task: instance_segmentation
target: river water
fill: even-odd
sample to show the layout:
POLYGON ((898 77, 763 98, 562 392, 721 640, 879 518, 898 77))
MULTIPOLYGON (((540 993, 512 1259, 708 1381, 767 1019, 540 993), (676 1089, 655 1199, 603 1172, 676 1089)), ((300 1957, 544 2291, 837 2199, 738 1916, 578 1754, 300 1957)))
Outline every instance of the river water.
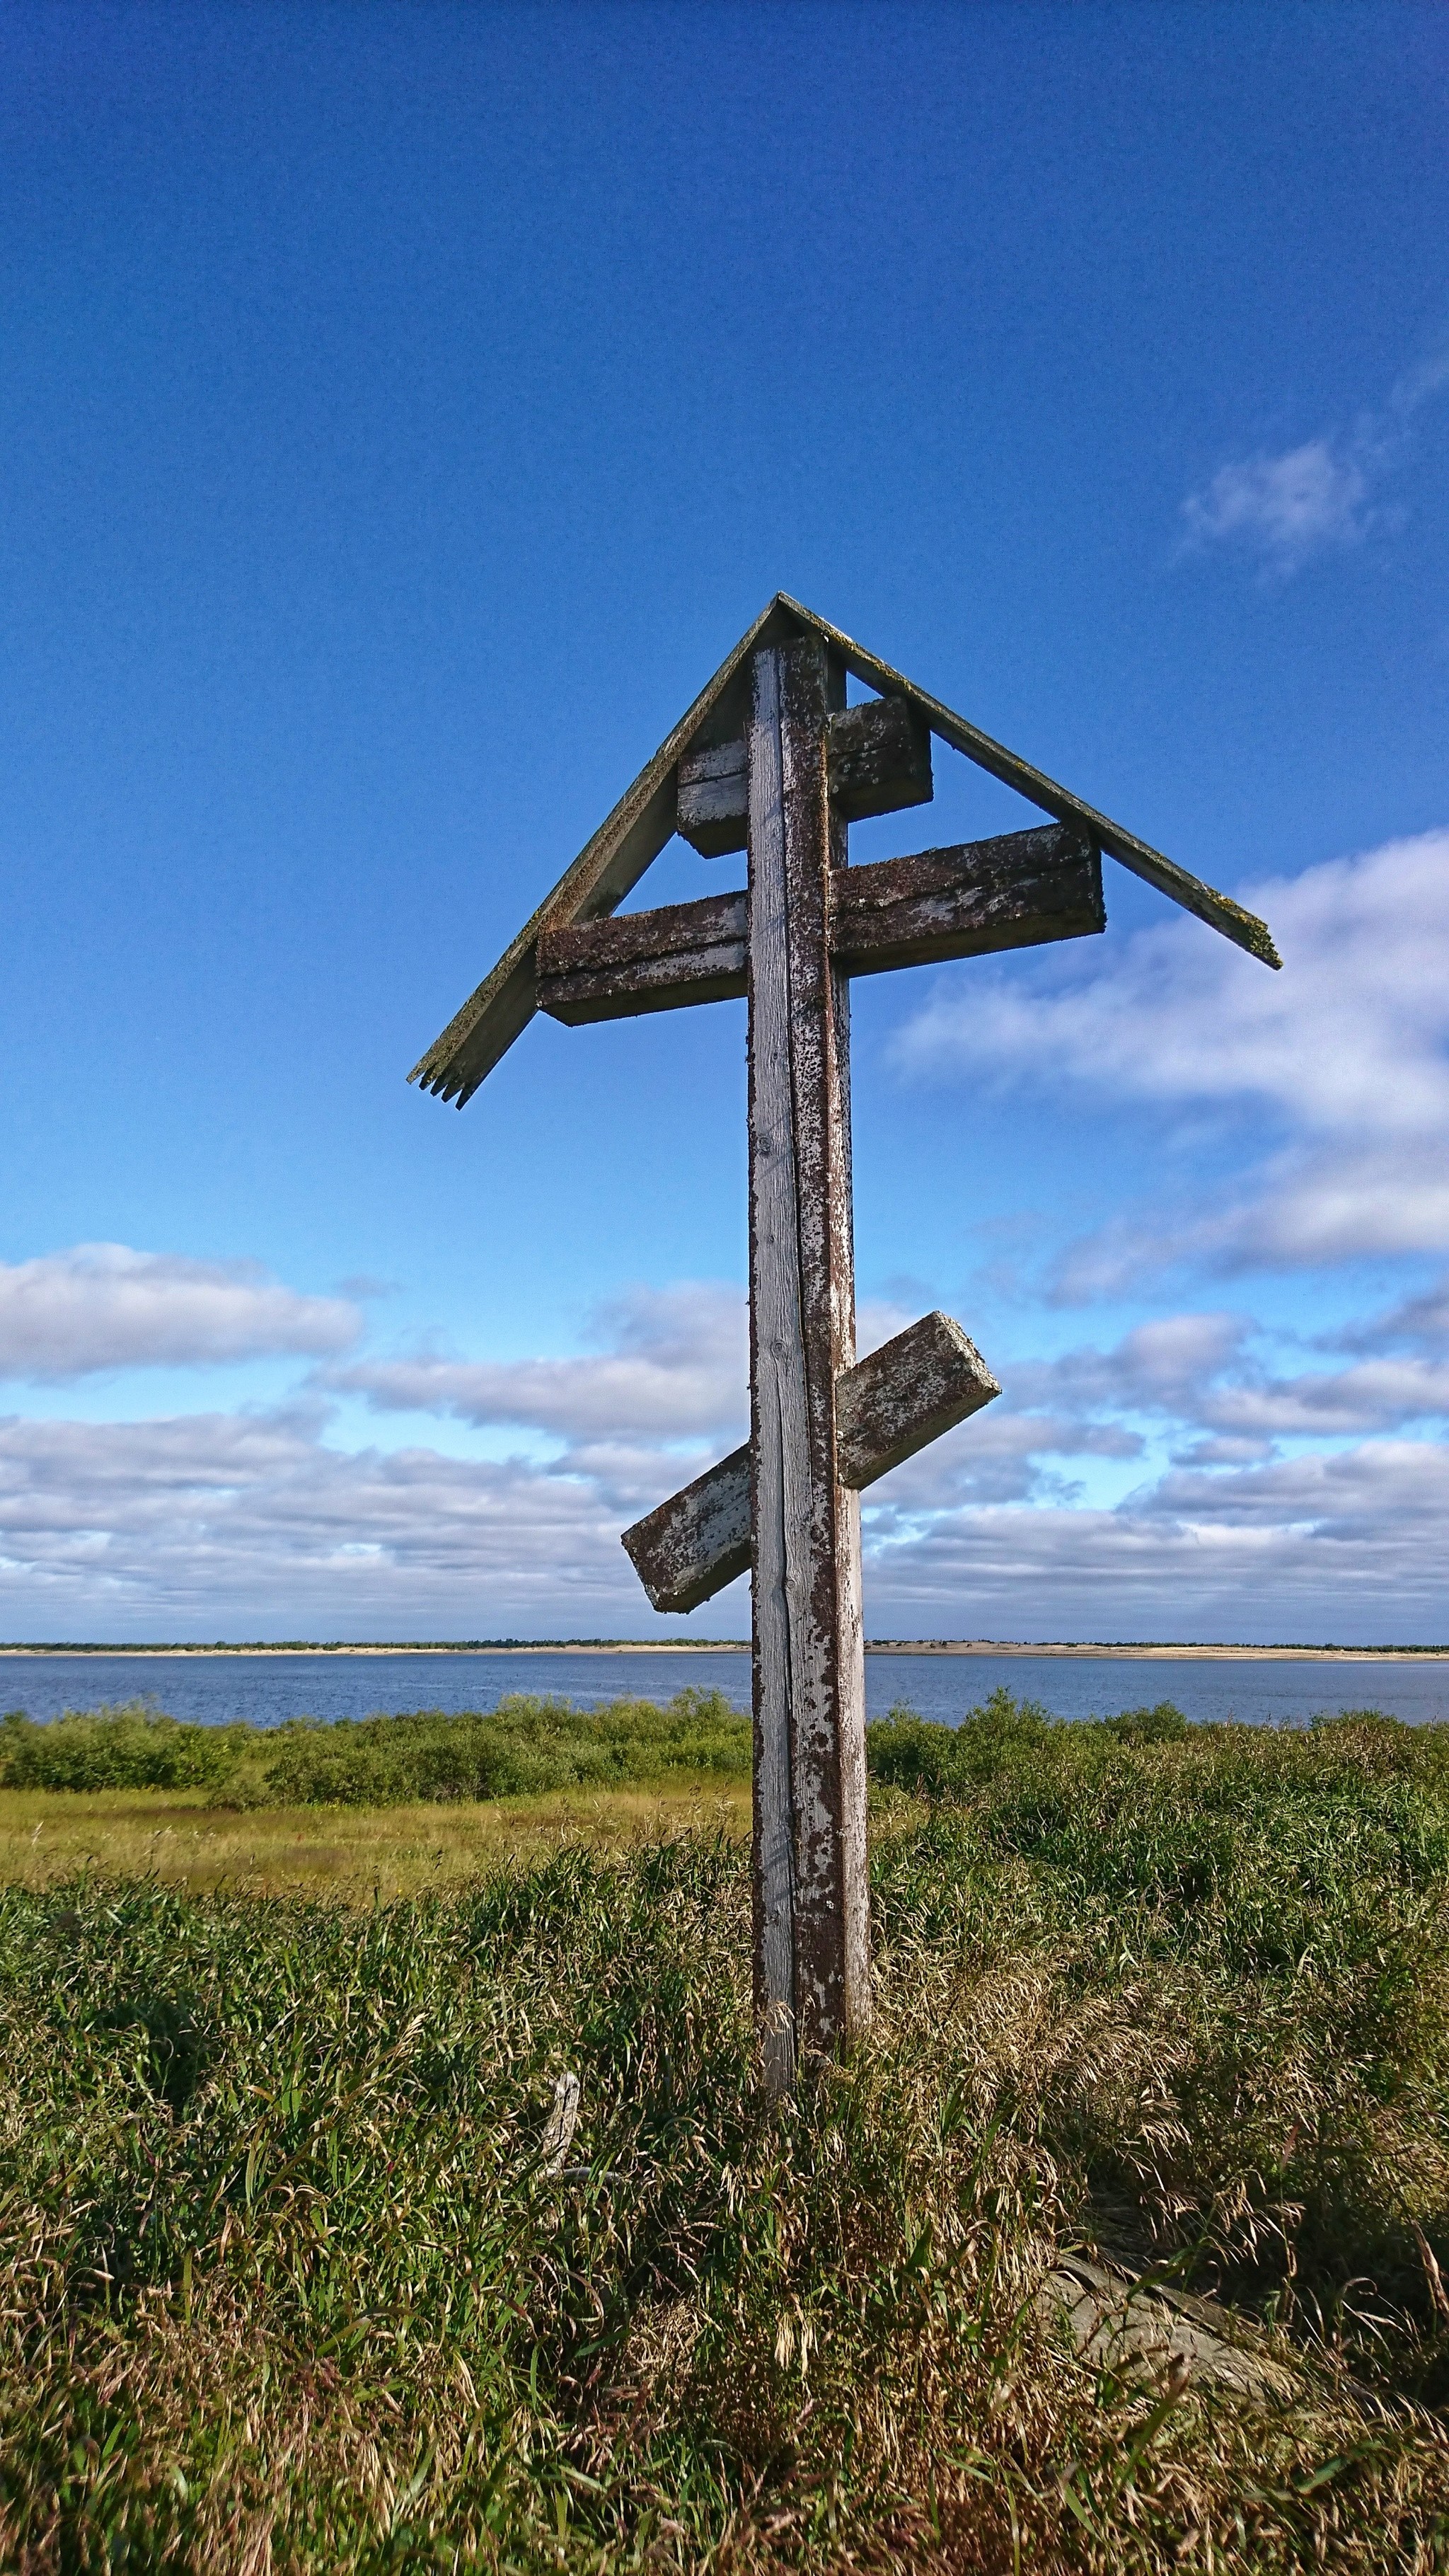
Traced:
MULTIPOLYGON (((35 1719, 145 1696, 180 1720, 272 1726, 297 1716, 330 1719, 418 1709, 487 1710, 511 1692, 559 1695, 586 1709, 624 1695, 664 1700, 686 1685, 720 1690, 741 1711, 751 1703, 749 1654, 726 1650, 574 1652, 540 1650, 436 1654, 0 1655, 0 1710, 21 1709, 35 1719)), ((1304 1725, 1317 1713, 1372 1706, 1410 1722, 1449 1721, 1449 1660, 1259 1660, 870 1653, 866 1662, 867 1709, 873 1718, 902 1703, 928 1718, 954 1725, 999 1685, 1040 1701, 1059 1719, 1087 1718, 1170 1699, 1192 1720, 1304 1725)))

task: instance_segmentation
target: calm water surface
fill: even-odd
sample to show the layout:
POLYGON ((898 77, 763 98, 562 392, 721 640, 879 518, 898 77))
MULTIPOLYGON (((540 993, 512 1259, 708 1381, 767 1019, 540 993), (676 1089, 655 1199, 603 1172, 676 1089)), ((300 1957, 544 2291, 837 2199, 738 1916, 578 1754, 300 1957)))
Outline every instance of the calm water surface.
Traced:
MULTIPOLYGON (((558 1694, 587 1709, 626 1694, 664 1700, 686 1685, 718 1689, 741 1711, 750 1707, 749 1655, 726 1651, 572 1654, 541 1651, 374 1656, 232 1655, 214 1657, 17 1655, 0 1658, 0 1709, 22 1709, 35 1719, 144 1695, 181 1720, 271 1726, 297 1716, 332 1719, 415 1709, 487 1710, 508 1693, 558 1694)), ((945 1657, 876 1654, 866 1661, 867 1708, 876 1717, 901 1701, 931 1719, 954 1724, 999 1685, 1041 1701, 1058 1718, 1077 1719, 1171 1699, 1192 1720, 1302 1725, 1319 1712, 1372 1706, 1410 1722, 1449 1721, 1449 1661, 1311 1663, 1288 1659, 1251 1662, 1018 1656, 945 1657)))

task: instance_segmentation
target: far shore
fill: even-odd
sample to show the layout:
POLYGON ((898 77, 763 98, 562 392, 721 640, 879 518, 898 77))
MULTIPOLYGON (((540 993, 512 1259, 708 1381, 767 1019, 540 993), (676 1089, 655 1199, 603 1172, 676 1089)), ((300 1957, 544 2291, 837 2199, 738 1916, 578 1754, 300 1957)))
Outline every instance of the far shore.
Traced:
MULTIPOLYGON (((655 1640, 520 1641, 441 1643, 349 1643, 75 1644, 57 1643, 0 1645, 0 1658, 78 1655, 141 1659, 220 1658, 242 1656, 359 1656, 368 1657, 475 1654, 550 1655, 749 1653, 747 1640, 655 1640)), ((1449 1661, 1449 1645, 1429 1647, 1283 1644, 1054 1642, 919 1639, 866 1641, 869 1655, 1087 1658, 1133 1660, 1321 1661, 1367 1663, 1449 1661)))

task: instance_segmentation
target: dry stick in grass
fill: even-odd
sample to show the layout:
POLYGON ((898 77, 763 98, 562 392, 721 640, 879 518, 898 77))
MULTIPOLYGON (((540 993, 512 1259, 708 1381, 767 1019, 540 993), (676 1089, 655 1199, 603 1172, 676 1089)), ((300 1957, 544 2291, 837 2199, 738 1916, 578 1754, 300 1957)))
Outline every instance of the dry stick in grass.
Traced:
POLYGON ((540 2153, 540 2170, 549 2179, 561 2182, 619 2182, 625 2178, 620 2172, 601 2170, 596 2174, 589 2166, 569 2167, 564 2162, 575 2135, 579 2117, 581 2097, 580 2078, 567 2069, 558 2079, 540 2153))
POLYGON ((560 2176, 578 2124, 581 2090, 580 2080, 576 2073, 567 2070, 559 2076, 541 2150, 542 2171, 551 2177, 560 2176))

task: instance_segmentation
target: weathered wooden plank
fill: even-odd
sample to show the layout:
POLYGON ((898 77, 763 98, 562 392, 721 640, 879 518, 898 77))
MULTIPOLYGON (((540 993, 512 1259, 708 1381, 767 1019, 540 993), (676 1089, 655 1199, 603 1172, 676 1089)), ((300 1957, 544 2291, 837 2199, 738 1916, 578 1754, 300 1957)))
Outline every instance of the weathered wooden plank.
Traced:
POLYGON ((859 1491, 992 1401, 1002 1391, 974 1344, 955 1320, 938 1309, 900 1333, 840 1377, 835 1395, 839 1470, 842 1482, 859 1491))
MULTIPOLYGON (((1001 1390, 968 1336, 954 1320, 938 1311, 920 1320, 841 1374, 836 1385, 837 1469, 842 1486, 857 1492, 991 1401, 1001 1390)), ((749 1447, 745 1444, 625 1531, 621 1540, 656 1611, 676 1613, 692 1611, 748 1569, 750 1558, 749 1447)))
POLYGON ((828 745, 830 789, 837 818, 851 822, 930 802, 933 795, 930 728, 906 698, 894 696, 840 710, 830 719, 828 745))
POLYGON ((753 1682, 754 1733, 753 1866, 756 2007, 767 2083, 780 2092, 792 2085, 796 2063, 795 1850, 791 1712, 802 1681, 798 1668, 807 1602, 801 1595, 795 1528, 808 1509, 809 1457, 796 1194, 783 763, 777 653, 762 650, 755 658, 749 748, 749 1089, 753 1682))
POLYGON ((696 1608, 749 1569, 751 1558, 751 1495, 750 1450, 747 1442, 622 1533, 622 1543, 654 1609, 662 1613, 686 1613, 696 1608))
POLYGON ((408 1080, 462 1108, 536 1010, 535 951, 540 930, 606 916, 624 899, 675 831, 677 761, 703 732, 738 731, 747 690, 749 658, 757 642, 798 631, 798 618, 777 598, 772 599, 490 971, 409 1074, 408 1080), (730 711, 738 701, 741 713, 730 722, 730 711))
POLYGON ((1060 822, 1079 826, 1098 848, 1270 967, 1282 966, 1267 924, 1119 825, 973 725, 801 603, 782 593, 776 603, 826 642, 854 679, 880 693, 904 695, 925 719, 933 733, 1060 822))
POLYGON ((541 933, 537 946, 537 1003, 545 1013, 571 1026, 746 995, 747 985, 747 898, 740 892, 541 933))
POLYGON ((846 869, 832 883, 831 947, 834 958, 853 976, 1099 933, 1105 928, 1100 856, 1082 835, 1067 827, 1049 827, 846 869))
POLYGON ((677 830, 702 855, 710 859, 747 848, 748 832, 748 779, 745 741, 741 737, 685 756, 679 763, 677 781, 677 830))
MULTIPOLYGON (((896 696, 838 710, 830 719, 827 747, 830 792, 837 820, 854 821, 929 802, 933 794, 929 727, 906 698, 896 696)), ((682 758, 678 768, 677 813, 679 831, 703 856, 715 858, 747 845, 748 789, 745 743, 741 741, 718 744, 682 758)))
POLYGON ((829 966, 828 883, 845 837, 829 814, 827 720, 843 698, 843 681, 813 637, 756 652, 750 732, 750 1165, 756 1800, 757 1977, 767 2081, 789 2083, 797 2050, 839 2048, 869 2016, 868 1921, 864 1837, 864 1687, 857 1504, 836 1476, 834 1381, 854 1357, 844 985, 829 966))
MULTIPOLYGON (((832 879, 830 942, 832 957, 850 976, 1092 934, 1105 926, 1099 855, 1078 835, 1063 827, 1050 827, 836 872, 832 879)), ((565 1024, 578 1025, 744 995, 747 987, 748 908, 745 894, 730 894, 540 933, 537 952, 537 1007, 565 1024)))

